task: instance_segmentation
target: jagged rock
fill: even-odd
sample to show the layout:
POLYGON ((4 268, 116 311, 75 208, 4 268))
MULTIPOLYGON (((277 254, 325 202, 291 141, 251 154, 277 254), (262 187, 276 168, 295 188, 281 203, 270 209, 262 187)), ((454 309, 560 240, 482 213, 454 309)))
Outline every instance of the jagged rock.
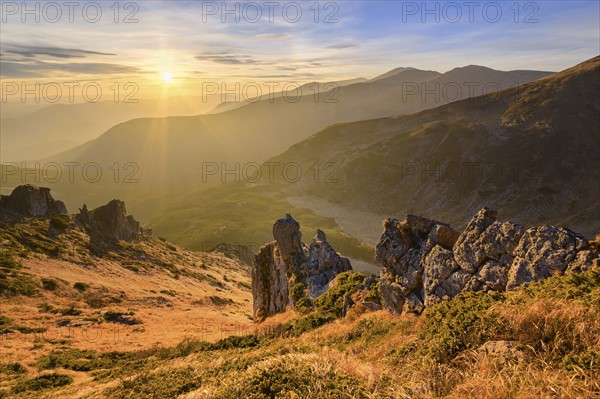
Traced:
POLYGON ((402 313, 415 313, 420 314, 424 310, 425 306, 423 302, 422 297, 414 292, 411 292, 406 299, 402 308, 402 313))
POLYGON ((583 250, 578 253, 576 258, 568 267, 565 273, 570 273, 577 274, 588 270, 594 268, 600 269, 600 256, 598 253, 591 250, 583 250))
MULTIPOLYGON (((424 278, 423 282, 425 294, 425 299, 424 303, 426 306, 430 306, 430 302, 437 302, 437 298, 431 298, 431 296, 440 296, 435 294, 438 287, 447 280, 460 268, 454 259, 451 251, 436 245, 425 257, 423 261, 424 278)), ((444 294, 447 295, 447 290, 444 288, 444 294)))
POLYGON ((319 296, 326 291, 329 282, 338 274, 352 269, 349 260, 343 257, 333 249, 333 248, 328 242, 325 234, 322 230, 318 229, 310 245, 308 252, 308 257, 305 263, 307 267, 306 274, 307 287, 309 298, 313 299, 319 296))
POLYGON ((432 245, 438 245, 447 250, 452 250, 452 249, 459 237, 460 233, 446 225, 440 224, 436 224, 430 231, 428 239, 432 245))
POLYGON ((406 292, 400 284, 395 281, 395 277, 389 273, 385 269, 381 271, 379 287, 382 304, 386 309, 395 314, 401 314, 403 309, 406 296, 405 291, 406 292))
POLYGON ((526 230, 518 224, 497 221, 497 212, 484 207, 472 219, 461 234, 442 223, 408 214, 405 220, 387 219, 384 223, 384 230, 376 246, 375 252, 377 261, 383 265, 379 287, 383 306, 394 313, 411 312, 419 313, 426 307, 468 291, 504 291, 529 282, 549 277, 554 274, 567 272, 578 273, 594 267, 600 267, 600 260, 597 244, 589 245, 585 238, 567 229, 545 226, 526 230))
POLYGON ((275 261, 279 253, 275 247, 277 243, 269 243, 261 248, 255 257, 253 268, 251 270, 254 318, 258 320, 261 320, 271 315, 285 311, 288 304, 289 292, 288 280, 286 266, 284 262, 275 261))
POLYGON ((572 262, 577 261, 577 248, 582 248, 586 246, 584 238, 567 229, 550 226, 543 226, 535 228, 531 228, 526 231, 514 252, 515 257, 508 278, 507 289, 512 289, 522 284, 547 278, 557 273, 562 274, 572 262))
POLYGON ((0 196, 0 217, 5 218, 24 216, 43 217, 50 217, 62 214, 67 214, 67 210, 65 204, 61 201, 53 199, 49 188, 35 186, 27 184, 16 187, 9 196, 0 196))
POLYGON ((252 272, 252 279, 254 315, 255 320, 260 321, 267 317, 277 313, 284 312, 288 306, 294 305, 290 293, 291 288, 297 283, 305 284, 309 299, 313 299, 324 293, 333 279, 341 272, 352 270, 349 260, 343 257, 329 244, 323 231, 318 229, 308 249, 301 241, 300 224, 287 214, 284 218, 277 220, 273 227, 274 242, 264 246, 255 257, 252 272))
POLYGON ((124 202, 115 199, 109 202, 108 204, 89 211, 85 205, 75 217, 76 222, 90 234, 95 236, 99 235, 110 240, 118 240, 131 241, 141 239, 144 235, 149 233, 149 231, 142 229, 137 221, 130 215, 126 215, 126 210, 124 202))
POLYGON ((299 223, 292 218, 290 214, 286 214, 284 218, 277 220, 273 227, 273 236, 278 245, 277 246, 282 259, 288 266, 292 266, 289 271, 300 272, 300 268, 305 256, 302 244, 301 237, 300 227, 299 223))
MULTIPOLYGON (((464 289, 467 284, 472 278, 472 276, 464 270, 460 269, 455 272, 438 287, 438 289, 442 288, 443 294, 445 294, 441 296, 436 292, 438 301, 443 298, 443 296, 453 297, 457 295, 464 289)), ((426 303, 427 307, 429 305, 426 303)))
POLYGON ((523 228, 519 225, 509 222, 502 223, 497 221, 497 212, 487 208, 482 208, 471 220, 456 242, 453 249, 455 258, 460 267, 471 274, 476 272, 486 259, 492 259, 498 261, 503 254, 512 254, 516 247, 523 233, 523 228))
POLYGON ((483 250, 476 244, 483 233, 490 225, 496 221, 498 213, 488 208, 483 208, 471 219, 455 244, 454 249, 454 256, 461 268, 470 273, 474 273, 485 258, 483 250))
POLYGON ((405 311, 420 313, 427 302, 428 289, 431 295, 441 281, 448 277, 457 267, 453 265, 450 270, 446 270, 448 265, 438 264, 436 258, 435 265, 436 270, 432 270, 426 278, 423 272, 424 260, 431 251, 435 251, 431 261, 444 251, 450 253, 446 248, 450 248, 460 235, 446 224, 414 215, 407 215, 406 220, 389 219, 384 222, 384 230, 376 246, 376 259, 385 267, 381 274, 380 289, 383 306, 394 313, 401 313, 405 311), (423 283, 427 280, 427 288, 423 283))

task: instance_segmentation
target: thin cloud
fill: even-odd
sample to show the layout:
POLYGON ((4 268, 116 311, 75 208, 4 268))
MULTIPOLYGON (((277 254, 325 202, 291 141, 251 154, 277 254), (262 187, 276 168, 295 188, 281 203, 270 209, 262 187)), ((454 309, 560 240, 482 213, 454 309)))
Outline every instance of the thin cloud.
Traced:
POLYGON ((53 47, 38 46, 9 45, 4 50, 5 53, 13 54, 28 58, 33 58, 39 56, 47 56, 55 58, 67 59, 74 58, 83 58, 91 55, 110 56, 116 56, 117 54, 78 49, 53 47))
POLYGON ((343 49, 356 47, 359 45, 355 43, 341 43, 337 44, 325 47, 328 49, 343 49))
POLYGON ((106 63, 50 63, 41 61, 27 62, 2 61, 0 64, 0 76, 4 77, 27 78, 44 77, 52 74, 53 76, 57 73, 72 74, 91 74, 95 75, 116 74, 135 74, 144 73, 140 69, 126 65, 106 63))
POLYGON ((245 55, 239 55, 217 54, 206 54, 204 55, 198 55, 194 58, 201 61, 207 61, 219 64, 238 65, 269 65, 268 63, 262 62, 255 59, 249 56, 245 55))

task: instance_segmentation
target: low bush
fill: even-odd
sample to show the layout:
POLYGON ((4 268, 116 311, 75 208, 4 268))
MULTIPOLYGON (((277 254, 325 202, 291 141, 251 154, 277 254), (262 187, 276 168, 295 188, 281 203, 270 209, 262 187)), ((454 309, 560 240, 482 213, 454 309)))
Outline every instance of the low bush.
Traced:
POLYGON ((364 274, 351 271, 347 272, 341 273, 336 277, 336 283, 332 286, 323 294, 314 300, 313 302, 318 311, 327 314, 331 314, 337 317, 341 317, 343 312, 345 297, 351 297, 364 282, 366 276, 364 274))
POLYGON ((41 375, 37 377, 30 379, 18 382, 12 389, 13 392, 16 393, 32 391, 38 391, 60 387, 68 385, 73 382, 73 378, 71 376, 60 374, 55 373, 49 374, 41 375))
POLYGON ((419 336, 425 341, 423 349, 426 354, 441 362, 449 361, 458 353, 467 349, 477 348, 488 340, 505 338, 508 333, 505 326, 501 321, 497 312, 490 308, 505 299, 505 294, 494 292, 487 293, 477 292, 468 292, 460 295, 449 301, 432 306, 425 311, 425 324, 419 336))
POLYGON ((66 215, 56 215, 51 218, 49 223, 51 227, 53 227, 59 230, 65 230, 67 229, 69 224, 68 221, 68 216, 66 215))
POLYGON ((133 378, 127 380, 123 380, 118 387, 109 390, 107 397, 118 399, 128 399, 132 398, 143 399, 170 399, 175 398, 182 394, 189 392, 201 386, 202 380, 199 373, 190 367, 187 367, 151 373, 143 373, 133 378))

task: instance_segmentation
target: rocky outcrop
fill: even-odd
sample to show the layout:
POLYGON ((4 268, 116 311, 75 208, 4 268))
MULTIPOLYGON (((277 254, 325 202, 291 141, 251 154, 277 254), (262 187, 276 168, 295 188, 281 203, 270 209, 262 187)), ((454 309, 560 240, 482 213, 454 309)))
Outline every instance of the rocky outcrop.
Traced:
POLYGON ((308 298, 313 299, 322 294, 337 274, 352 269, 348 259, 340 256, 329 243, 324 232, 318 229, 308 248, 303 242, 299 223, 293 219, 288 213, 284 218, 277 220, 273 227, 274 241, 263 246, 256 255, 251 272, 252 282, 254 320, 260 321, 269 316, 283 312, 290 306, 294 305, 293 300, 290 296, 290 289, 297 284, 303 284, 306 288, 308 298))
POLYGON ((101 237, 108 240, 115 241, 123 240, 124 241, 133 241, 141 239, 150 232, 141 228, 139 223, 130 215, 126 215, 126 208, 124 202, 114 199, 107 204, 90 211, 85 204, 78 214, 75 217, 76 222, 92 236, 101 237))
POLYGON ((410 312, 419 313, 426 307, 455 296, 464 291, 502 291, 561 273, 578 273, 593 267, 599 267, 600 258, 597 249, 592 248, 584 237, 564 228, 544 226, 526 230, 519 224, 497 221, 497 213, 489 208, 482 208, 471 220, 462 233, 458 233, 445 224, 410 214, 403 220, 389 219, 384 222, 384 230, 376 246, 376 259, 384 267, 381 273, 380 290, 384 307, 395 313, 410 312))
POLYGON ((305 261, 306 269, 306 282, 309 298, 315 298, 321 295, 327 289, 328 283, 334 279, 337 274, 347 271, 352 269, 350 262, 347 258, 341 257, 328 242, 325 234, 322 230, 318 229, 312 241, 308 250, 308 256, 305 261))
POLYGON ((447 254, 458 238, 459 234, 447 225, 439 222, 414 215, 407 215, 406 220, 389 219, 384 222, 384 231, 376 247, 376 258, 384 267, 381 273, 380 286, 380 292, 384 306, 394 313, 411 312, 420 313, 424 308, 428 291, 434 292, 438 281, 445 280, 458 268, 453 260, 447 254), (426 277, 423 272, 423 264, 426 257, 434 248, 432 263, 436 266, 430 269, 426 277))
POLYGON ((62 201, 54 200, 51 194, 49 188, 39 187, 27 184, 16 187, 9 196, 0 196, 0 217, 4 219, 26 216, 39 217, 50 217, 62 214, 67 214, 67 210, 65 205, 62 201))

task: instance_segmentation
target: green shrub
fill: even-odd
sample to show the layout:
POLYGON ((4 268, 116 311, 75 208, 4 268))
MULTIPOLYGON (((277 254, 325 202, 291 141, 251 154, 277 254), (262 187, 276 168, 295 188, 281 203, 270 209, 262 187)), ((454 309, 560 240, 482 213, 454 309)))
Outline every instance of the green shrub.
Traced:
POLYGON ((244 336, 231 336, 220 340, 214 343, 189 339, 184 340, 174 347, 168 348, 161 348, 156 351, 156 356, 161 359, 171 359, 175 358, 186 357, 193 353, 218 350, 225 350, 251 348, 258 346, 260 343, 260 339, 255 335, 246 335, 244 336))
POLYGON ((223 339, 216 342, 210 346, 210 350, 215 350, 243 348, 249 348, 258 346, 260 342, 258 337, 255 335, 237 336, 233 335, 223 339))
POLYGON ((588 306, 593 306, 600 307, 600 270, 589 270, 579 274, 570 274, 562 276, 554 276, 544 280, 533 282, 525 286, 520 287, 519 290, 509 297, 508 303, 522 303, 532 298, 540 298, 571 299, 576 300, 588 306))
POLYGON ((26 296, 33 296, 39 291, 39 282, 31 275, 26 273, 16 272, 4 273, 0 271, 0 295, 9 297, 21 295, 26 296))
POLYGON ((359 320, 346 335, 346 340, 353 341, 363 338, 367 344, 368 343, 376 339, 385 337, 390 332, 399 330, 404 331, 408 334, 410 329, 406 326, 407 322, 402 320, 396 320, 392 321, 382 320, 373 317, 359 320))
POLYGON ((37 367, 42 370, 61 368, 77 371, 90 371, 100 369, 110 369, 123 364, 138 357, 141 354, 134 352, 108 352, 98 353, 92 350, 67 349, 69 350, 59 350, 53 351, 46 355, 41 356, 37 362, 37 367))
POLYGON ((198 388, 202 385, 202 380, 198 372, 189 366, 184 368, 174 369, 152 373, 143 373, 131 379, 122 381, 120 385, 116 388, 109 390, 107 397, 119 399, 127 399, 131 398, 144 399, 170 399, 175 398, 182 394, 186 393, 198 388))
POLYGON ((370 285, 366 295, 363 299, 366 302, 372 302, 381 305, 381 297, 380 293, 379 288, 380 277, 378 275, 375 280, 370 285))
POLYGON ((42 278, 41 280, 43 289, 47 290, 52 291, 56 290, 58 287, 58 283, 55 279, 47 278, 42 278))
POLYGON ((11 362, 13 363, 0 363, 0 373, 5 374, 26 374, 27 372, 27 368, 20 363, 16 362, 11 362))
POLYGON ((81 282, 76 282, 75 284, 74 282, 73 288, 77 290, 78 291, 82 292, 87 290, 88 287, 89 289, 89 285, 81 282))
POLYGON ((3 251, 1 252, 0 253, 0 268, 3 268, 11 270, 17 270, 21 268, 22 266, 20 260, 12 253, 7 251, 3 251))
POLYGON ((54 306, 51 305, 46 302, 43 302, 37 306, 39 310, 39 312, 48 313, 55 313, 55 309, 54 306))
POLYGON ((11 324, 12 320, 8 317, 3 315, 0 315, 0 327, 3 327, 8 325, 11 324))
POLYGON ((13 329, 22 333, 22 334, 43 333, 47 331, 47 329, 43 327, 35 327, 17 326, 13 326, 12 329, 13 329))
POLYGON ((142 321, 136 318, 130 317, 128 316, 132 316, 136 313, 132 312, 126 313, 120 312, 108 311, 103 314, 104 321, 105 320, 112 323, 118 323, 128 325, 133 325, 142 324, 142 321))
POLYGON ((314 305, 321 313, 332 314, 338 317, 342 316, 345 298, 353 295, 364 282, 366 276, 364 274, 351 271, 340 273, 336 278, 336 283, 331 287, 322 295, 314 300, 314 305))
POLYGON ((292 299, 294 304, 294 308, 297 312, 305 314, 312 310, 312 302, 310 301, 306 287, 302 282, 293 285, 290 291, 290 296, 292 299))
POLYGON ((422 346, 427 355, 431 355, 435 359, 442 362, 452 359, 458 353, 465 350, 478 347, 489 340, 502 339, 508 334, 506 327, 501 321, 497 313, 490 309, 492 305, 505 300, 505 294, 496 292, 483 293, 479 292, 467 292, 459 295, 450 301, 440 303, 429 308, 424 312, 425 318, 425 324, 419 336, 427 343, 422 346))
POLYGON ((367 393, 363 384, 356 378, 337 373, 334 367, 330 367, 327 363, 314 358, 308 361, 290 356, 286 356, 260 365, 238 376, 233 384, 224 384, 221 391, 211 395, 211 399, 236 399, 240 398, 249 399, 300 398, 325 398, 330 399, 367 398, 367 393))
POLYGON ((231 304, 235 303, 234 302, 233 300, 229 298, 225 298, 217 296, 210 296, 209 299, 212 303, 218 306, 223 306, 231 304))
POLYGON ((18 382, 12 389, 13 392, 16 393, 32 391, 38 391, 60 387, 68 385, 73 382, 73 378, 71 376, 60 374, 55 373, 51 374, 47 374, 43 375, 30 379, 18 382))
POLYGON ((282 324, 275 326, 267 331, 265 335, 268 338, 278 338, 292 336, 299 336, 303 333, 311 331, 335 320, 337 318, 332 314, 325 314, 316 312, 304 317, 298 318, 282 324))
POLYGON ((66 316, 76 316, 82 314, 82 312, 81 310, 76 308, 74 305, 70 305, 69 307, 60 309, 59 312, 61 315, 66 316))
POLYGON ((118 322, 118 321, 121 317, 121 316, 125 315, 125 313, 112 311, 108 311, 104 313, 103 317, 106 321, 111 322, 118 322))
POLYGON ((53 216, 50 220, 50 226, 60 230, 66 230, 68 227, 68 216, 66 215, 55 215, 57 216, 53 216))

